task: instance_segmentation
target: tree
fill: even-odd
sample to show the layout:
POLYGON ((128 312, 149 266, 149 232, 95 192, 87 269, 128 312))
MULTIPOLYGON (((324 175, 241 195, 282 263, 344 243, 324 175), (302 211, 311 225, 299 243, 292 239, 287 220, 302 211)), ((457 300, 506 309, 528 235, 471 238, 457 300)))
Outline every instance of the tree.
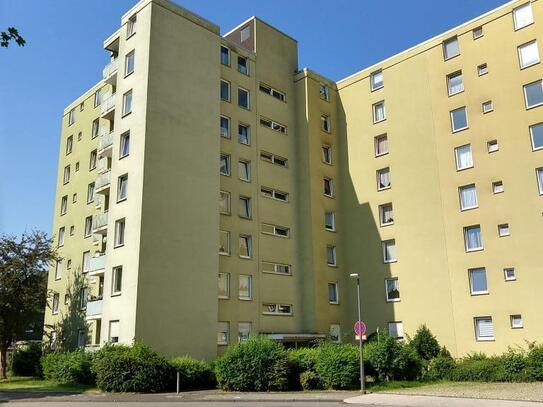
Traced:
POLYGON ((4 234, 0 235, 0 379, 6 379, 7 362, 6 357, 8 348, 16 338, 22 336, 37 314, 43 311, 47 302, 47 271, 51 263, 59 259, 56 250, 52 248, 52 241, 45 232, 35 231, 28 233, 23 233, 20 237, 4 234))
POLYGON ((426 325, 421 325, 418 329, 411 343, 421 358, 425 360, 429 360, 439 355, 441 349, 439 343, 435 337, 427 327, 426 325))
POLYGON ((22 47, 26 44, 26 42, 23 37, 19 34, 17 29, 13 27, 8 27, 7 31, 4 31, 0 32, 0 46, 3 47, 8 47, 11 40, 14 40, 17 44, 18 45, 22 47))

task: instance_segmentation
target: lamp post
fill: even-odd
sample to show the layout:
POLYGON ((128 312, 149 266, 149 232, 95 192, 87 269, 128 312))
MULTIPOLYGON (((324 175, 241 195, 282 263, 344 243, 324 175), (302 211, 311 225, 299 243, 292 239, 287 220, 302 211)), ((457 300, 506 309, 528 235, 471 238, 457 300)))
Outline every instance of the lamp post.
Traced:
MULTIPOLYGON (((361 392, 365 392, 364 368, 363 351, 363 345, 362 332, 359 336, 359 346, 360 368, 360 386, 361 392)), ((360 281, 359 274, 355 273, 349 275, 351 278, 356 279, 357 287, 357 297, 358 317, 358 321, 362 323, 361 314, 360 288, 360 281)))

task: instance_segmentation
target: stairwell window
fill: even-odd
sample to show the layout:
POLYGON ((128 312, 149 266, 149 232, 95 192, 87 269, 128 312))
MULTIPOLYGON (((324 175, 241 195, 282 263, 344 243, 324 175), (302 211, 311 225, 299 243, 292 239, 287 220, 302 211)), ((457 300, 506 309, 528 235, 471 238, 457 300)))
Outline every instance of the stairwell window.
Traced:
POLYGON ((514 9, 513 12, 514 29, 519 30, 527 26, 532 24, 534 22, 532 10, 530 1, 527 3, 522 5, 514 9))
POLYGON ((129 174, 125 174, 118 177, 117 196, 117 202, 119 202, 123 201, 127 199, 128 176, 128 175, 129 174))
POLYGON ((448 95, 450 96, 463 92, 464 90, 463 78, 462 71, 458 71, 456 72, 448 75, 447 78, 448 95))
POLYGON ((59 313, 60 293, 54 293, 53 297, 52 306, 52 314, 56 315, 57 314, 59 313))
POLYGON ((87 196, 87 204, 94 202, 95 198, 95 183, 93 182, 88 185, 87 196))
POLYGON ((87 273, 90 269, 90 260, 91 258, 90 251, 86 251, 83 253, 82 260, 82 271, 83 273, 87 273))
POLYGON ((127 91, 123 96, 122 115, 125 116, 131 113, 132 111, 132 102, 133 94, 132 90, 127 91))
POLYGON ((467 252, 483 250, 483 245, 481 229, 480 225, 473 225, 475 226, 464 227, 464 232, 465 248, 467 252))
POLYGON ((251 165, 250 161, 240 159, 238 162, 238 173, 239 179, 246 182, 250 182, 251 180, 251 165))
POLYGON ((238 126, 238 142, 241 144, 246 145, 250 145, 250 126, 246 124, 239 123, 238 126))
POLYGON ((230 296, 230 274, 228 273, 224 273, 220 272, 219 274, 218 272, 218 298, 221 299, 228 299, 230 296))
POLYGON ((380 226, 385 226, 392 225, 394 222, 393 207, 392 203, 388 203, 379 206, 380 226))
POLYGON ((223 230, 219 231, 219 254, 229 256, 230 254, 230 232, 228 231, 221 231, 223 230))
POLYGON ((494 341, 495 339, 493 322, 491 317, 475 317, 474 320, 476 341, 494 341))
POLYGON ((230 52, 229 48, 225 47, 226 46, 221 46, 220 51, 220 61, 222 65, 229 66, 230 64, 230 52))
POLYGON ((328 285, 328 300, 330 304, 334 304, 335 305, 339 304, 338 286, 338 282, 329 282, 328 285))
POLYGON ((474 209, 478 207, 478 201, 475 183, 470 185, 463 186, 459 188, 460 202, 460 209, 463 211, 471 209, 474 209))
POLYGON ((219 211, 221 214, 230 215, 231 210, 230 207, 231 200, 231 196, 230 192, 222 191, 220 191, 219 198, 219 211))
POLYGON ((519 62, 522 69, 532 66, 540 62, 539 52, 538 48, 537 41, 534 40, 526 44, 524 44, 518 47, 519 62))
POLYGON ((69 183, 70 179, 70 165, 69 165, 64 168, 63 179, 63 184, 65 184, 69 183))
POLYGON ((273 199, 284 202, 288 202, 289 198, 289 194, 286 192, 280 191, 272 188, 264 187, 265 186, 261 187, 261 193, 264 197, 273 199))
POLYGON ((70 126, 74 124, 75 122, 75 108, 74 108, 70 110, 68 116, 68 126, 70 126))
POLYGON ((96 119, 92 121, 91 136, 92 139, 96 138, 99 134, 99 119, 96 119))
POLYGON ((540 80, 523 86, 524 90, 526 108, 528 109, 543 105, 543 81, 540 80))
POLYGON ((388 154, 389 150, 388 149, 388 138, 386 134, 375 137, 374 141, 375 149, 375 156, 378 157, 383 155, 388 154))
POLYGON ((128 19, 126 29, 126 37, 127 39, 134 35, 136 31, 136 15, 133 15, 128 19))
POLYGON ((229 139, 230 137, 230 118, 225 116, 220 116, 220 135, 221 137, 229 139))
POLYGON ((238 106, 243 108, 245 109, 249 109, 250 107, 250 96, 249 91, 243 88, 238 88, 238 106))
POLYGON ((221 154, 220 157, 220 173, 221 175, 230 176, 230 155, 226 154, 221 154))
POLYGON ((69 155, 72 151, 73 147, 73 136, 69 136, 66 141, 66 148, 65 155, 69 155))
POLYGON ((124 218, 116 221, 115 224, 114 243, 114 247, 120 247, 124 245, 125 241, 125 229, 126 223, 124 218))
POLYGON ((325 196, 329 197, 333 197, 334 195, 334 189, 333 180, 330 178, 325 177, 323 180, 324 191, 323 191, 325 196))
POLYGON ((386 263, 392 263, 397 261, 396 248, 396 244, 395 239, 390 239, 382 242, 383 258, 383 262, 386 263))
POLYGON ((327 115, 322 114, 321 117, 321 129, 325 132, 330 133, 331 131, 331 120, 329 116, 327 115))
POLYGON ((64 245, 65 227, 61 227, 60 229, 59 227, 58 238, 58 244, 57 242, 58 247, 60 247, 64 246, 64 245))
POLYGON ((61 198, 60 213, 61 216, 66 214, 67 210, 68 200, 68 196, 66 195, 61 198))
POLYGON ((398 278, 388 278, 390 279, 385 279, 386 301, 387 302, 396 302, 400 301, 400 295, 399 282, 398 278))
POLYGON ((470 143, 466 145, 460 146, 455 148, 456 170, 462 170, 474 167, 471 147, 470 143))
POLYGON ((94 94, 94 107, 98 107, 101 103, 101 89, 98 89, 94 94))
POLYGON ((238 56, 238 72, 239 72, 245 75, 249 75, 249 62, 247 58, 240 56, 238 56))
POLYGON ((377 171, 377 190, 380 191, 385 190, 391 188, 390 168, 389 170, 389 167, 378 170, 377 171))
POLYGON ((326 211, 324 219, 325 229, 329 231, 334 231, 336 230, 335 219, 335 212, 330 211, 326 211))
POLYGON ((119 159, 123 158, 129 155, 130 149, 130 133, 131 132, 127 131, 120 136, 120 142, 119 159))
POLYGON ((249 235, 242 234, 239 238, 239 257, 243 258, 248 259, 252 258, 252 237, 249 235))
POLYGON ((84 234, 84 238, 90 237, 92 235, 93 225, 93 217, 91 216, 87 216, 85 219, 84 234))
POLYGON ((122 291, 122 266, 117 266, 119 267, 114 267, 112 271, 112 287, 111 294, 112 296, 116 295, 120 295, 122 291))
POLYGON ((333 266, 333 267, 337 266, 337 253, 336 246, 331 245, 327 245, 326 249, 327 261, 328 266, 333 266))
POLYGON ((275 236, 287 238, 290 236, 290 229, 286 227, 268 224, 263 223, 261 227, 261 230, 263 234, 273 235, 275 236))
POLYGON ((488 288, 487 281, 486 272, 485 268, 478 268, 474 269, 470 269, 468 272, 469 276, 470 291, 471 295, 483 295, 489 293, 488 288))
POLYGON ((325 84, 320 84, 319 89, 319 95, 321 99, 325 101, 329 101, 329 90, 328 86, 324 85, 325 84))
POLYGON ((386 120, 386 116, 385 103, 384 101, 380 101, 380 102, 373 104, 372 108, 373 112, 373 124, 378 123, 383 121, 386 120))
POLYGON ((283 275, 291 275, 291 266, 286 264, 276 263, 263 261, 262 264, 262 272, 267 273, 271 273, 283 275))
POLYGON ((370 81, 371 85, 371 90, 374 91, 380 89, 384 87, 384 81, 382 69, 378 71, 374 72, 370 75, 371 77, 370 81))
POLYGON ((332 147, 329 145, 322 145, 322 159, 325 164, 327 164, 331 165, 332 163, 332 147))
POLYGON ((228 81, 222 80, 220 82, 220 99, 223 101, 230 101, 230 84, 228 81))
POLYGON ((283 157, 278 156, 274 154, 266 152, 261 152, 260 154, 260 158, 264 161, 266 161, 275 165, 286 168, 288 167, 288 159, 283 157))
POLYGON ((133 73, 134 72, 135 62, 135 52, 133 49, 132 51, 128 53, 125 57, 125 69, 124 76, 126 77, 133 73))
POLYGON ((55 264, 55 280, 57 280, 61 279, 62 273, 62 262, 61 260, 57 260, 55 264))
POLYGON ((468 128, 467 114, 466 107, 460 107, 460 108, 453 110, 450 112, 452 132, 457 132, 468 128))
POLYGON ((287 134, 287 127, 284 125, 272 120, 261 117, 260 120, 260 124, 263 126, 275 131, 279 132, 283 134, 287 134))
POLYGON ((459 55, 460 55, 460 51, 458 39, 456 36, 449 39, 448 39, 443 42, 443 48, 444 60, 448 60, 459 55))
POLYGON ((239 196, 239 215, 241 218, 250 219, 252 214, 251 207, 251 198, 243 196, 239 196))

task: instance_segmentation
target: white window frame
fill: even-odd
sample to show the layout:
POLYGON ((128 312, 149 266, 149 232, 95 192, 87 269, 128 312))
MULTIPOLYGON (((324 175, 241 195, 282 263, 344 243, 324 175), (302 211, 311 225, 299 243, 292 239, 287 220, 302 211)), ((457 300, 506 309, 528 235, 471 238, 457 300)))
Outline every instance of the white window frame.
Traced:
POLYGON ((285 227, 266 223, 262 223, 262 233, 268 235, 284 238, 289 238, 290 236, 290 228, 285 227), (286 232, 284 233, 278 233, 279 230, 286 232), (265 229, 270 229, 270 231, 266 231, 265 229))
POLYGON ((230 102, 231 100, 231 84, 229 81, 222 79, 220 81, 221 84, 220 89, 220 99, 221 101, 230 102), (222 96, 222 84, 226 84, 227 85, 228 95, 226 99, 225 100, 222 96))
POLYGON ((231 174, 231 157, 230 155, 225 153, 221 153, 220 156, 220 160, 219 165, 220 175, 226 176, 230 176, 231 174), (224 157, 226 160, 226 172, 221 172, 221 161, 224 157))
POLYGON ((238 87, 238 107, 240 107, 244 109, 249 110, 251 109, 250 91, 249 90, 242 87, 238 87), (240 91, 242 92, 246 92, 247 98, 247 106, 244 106, 240 104, 240 91))
POLYGON ((266 118, 261 116, 259 122, 261 126, 265 127, 282 134, 288 134, 288 130, 287 126, 280 123, 271 119, 266 118))
POLYGON ((390 321, 392 322, 388 322, 388 331, 390 335, 390 336, 394 337, 398 340, 403 340, 404 336, 403 322, 401 321, 390 321))
POLYGON ((484 114, 492 112, 494 110, 493 103, 490 99, 489 101, 483 102, 482 105, 482 109, 484 114))
POLYGON ((384 87, 384 74, 382 69, 380 69, 380 70, 372 72, 370 75, 370 85, 371 91, 375 91, 380 89, 384 87), (377 81, 376 83, 376 78, 380 75, 381 79, 380 84, 379 86, 377 81))
POLYGON ((117 186, 117 203, 127 200, 128 196, 128 189, 127 191, 128 185, 128 173, 126 173, 118 177, 117 186), (121 196, 122 192, 122 184, 124 180, 125 184, 124 196, 121 196))
POLYGON ((394 214, 393 204, 391 203, 387 203, 379 205, 378 210, 379 208, 379 216, 380 226, 386 226, 393 225, 394 223, 394 217, 393 212, 394 214), (385 209, 387 208, 389 207, 391 208, 392 216, 392 220, 388 222, 385 222, 385 216, 384 218, 385 213, 385 209))
POLYGON ((53 294, 52 307, 52 314, 55 315, 59 313, 60 303, 60 295, 59 293, 55 293, 53 294))
POLYGON ((529 126, 529 130, 532 147, 532 151, 536 151, 541 150, 543 149, 543 139, 542 137, 542 142, 540 146, 536 147, 534 140, 534 128, 541 128, 542 133, 543 135, 543 122, 539 123, 537 123, 529 126))
POLYGON ((289 202, 289 193, 281 191, 271 188, 263 186, 261 188, 261 195, 264 197, 282 202, 289 202), (285 199, 279 198, 279 196, 284 196, 285 199))
POLYGON ((488 64, 486 63, 484 63, 477 66, 477 72, 479 77, 483 76, 488 74, 488 64))
POLYGON ((528 103, 528 98, 527 93, 526 91, 528 86, 539 84, 542 89, 542 94, 543 92, 543 80, 539 80, 523 85, 523 89, 525 101, 525 105, 527 110, 538 107, 542 105, 543 105, 543 96, 541 102, 530 105, 528 103))
POLYGON ((252 240, 252 236, 247 234, 240 234, 239 239, 239 257, 245 259, 251 259, 253 256, 252 240), (241 244, 242 240, 244 241, 247 249, 247 255, 242 255, 241 250, 241 244))
POLYGON ((335 216, 335 212, 333 211, 325 211, 325 218, 324 216, 325 221, 324 224, 325 230, 330 231, 336 231, 336 225, 335 216), (331 221, 332 222, 328 222, 327 217, 329 217, 331 221))
POLYGON ((381 134, 383 135, 376 136, 374 139, 375 157, 379 157, 384 155, 389 154, 388 141, 388 135, 386 134, 381 134), (378 151, 379 141, 383 139, 387 139, 386 140, 387 147, 385 152, 380 152, 378 151))
POLYGON ((330 341, 334 343, 341 343, 341 328, 340 324, 331 324, 330 327, 330 341))
POLYGON ((122 117, 124 117, 128 115, 132 112, 133 98, 133 90, 131 89, 129 90, 123 94, 122 111, 122 117))
POLYGON ((486 270, 483 266, 478 268, 473 268, 468 270, 469 286, 470 290, 470 294, 473 296, 481 295, 485 295, 489 294, 488 284, 488 280, 486 270), (474 287, 474 282, 473 278, 474 274, 478 272, 484 272, 485 281, 486 285, 486 289, 482 290, 476 291, 474 287))
POLYGON ((124 76, 125 78, 133 73, 135 69, 135 51, 134 49, 125 55, 125 65, 124 76), (131 70, 129 70, 130 66, 129 62, 131 58, 132 59, 132 63, 131 70))
POLYGON ((117 266, 112 268, 112 275, 111 296, 116 296, 121 295, 122 291, 122 281, 123 267, 121 266, 117 266), (120 289, 117 289, 117 285, 120 285, 120 289))
POLYGON ((321 147, 322 155, 322 162, 328 165, 332 165, 333 161, 333 153, 332 148, 331 146, 327 144, 323 144, 321 147))
POLYGON ((533 11, 531 7, 531 2, 528 2, 524 4, 517 7, 512 11, 514 27, 515 31, 517 31, 534 23, 533 12, 533 11), (520 11, 526 9, 524 8, 529 8, 530 10, 529 12, 530 16, 527 20, 526 22, 522 22, 518 21, 518 17, 517 13, 520 11))
POLYGON ((331 119, 329 115, 325 114, 321 114, 321 130, 327 133, 331 133, 332 129, 331 128, 331 119))
POLYGON ((261 304, 263 307, 270 306, 275 306, 276 311, 262 311, 262 314, 265 315, 286 316, 292 316, 293 314, 293 305, 291 304, 277 303, 267 303, 269 302, 261 304), (288 313, 280 312, 279 311, 280 306, 281 307, 289 307, 289 311, 288 313))
POLYGON ((128 39, 132 37, 136 32, 136 28, 137 16, 135 13, 134 15, 130 17, 127 21, 126 34, 126 39, 128 39))
POLYGON ((60 215, 62 216, 66 214, 67 213, 68 201, 68 196, 66 195, 61 198, 60 211, 60 215))
POLYGON ((116 326, 115 327, 119 334, 120 335, 120 321, 118 320, 111 320, 109 321, 108 332, 108 342, 111 343, 118 343, 120 340, 120 336, 114 336, 112 334, 112 330, 113 332, 112 326, 116 326), (114 341, 113 338, 117 338, 114 341))
POLYGON ((484 250, 484 243, 482 235, 482 229, 480 225, 473 225, 471 226, 467 226, 463 228, 464 241, 465 245, 465 251, 468 252, 472 252, 484 250), (468 245, 468 241, 467 237, 468 235, 468 231, 472 229, 475 229, 478 228, 481 242, 481 246, 470 248, 468 245))
POLYGON ((383 263, 387 264, 390 263, 394 263, 398 261, 397 258, 397 251, 396 240, 394 239, 386 239, 388 240, 383 240, 381 244, 382 246, 382 253, 383 263), (387 259, 387 248, 391 245, 389 244, 393 244, 394 248, 394 258, 387 259))
POLYGON ((252 275, 244 274, 240 274, 238 277, 238 299, 244 301, 251 301, 253 298, 253 290, 252 286, 253 284, 253 280, 252 275), (248 292, 248 296, 242 296, 241 293, 241 287, 242 277, 247 279, 248 289, 247 287, 248 292))
POLYGON ((231 254, 231 235, 229 231, 221 230, 219 230, 219 237, 220 235, 219 242, 219 255, 228 256, 232 255, 231 254), (222 239, 221 240, 221 235, 222 235, 226 236, 226 240, 227 246, 225 251, 221 251, 220 243, 222 239))
POLYGON ((58 238, 58 247, 60 247, 64 246, 65 234, 65 227, 61 227, 60 229, 59 227, 58 238))
POLYGON ((259 86, 259 90, 264 93, 275 98, 276 99, 283 102, 286 102, 286 95, 285 93, 274 88, 262 82, 260 82, 259 86))
POLYGON ((447 75, 447 88, 448 96, 451 96, 464 92, 465 88, 464 89, 463 74, 461 70, 459 70, 447 75), (451 91, 451 79, 455 78, 460 77, 462 82, 461 85, 461 89, 460 89, 456 91, 455 92, 451 91))
POLYGON ((484 36, 484 31, 483 26, 478 26, 480 27, 477 27, 472 30, 472 34, 473 40, 476 40, 484 36))
POLYGON ((279 263, 267 261, 262 261, 261 268, 262 272, 265 273, 280 275, 287 276, 291 276, 292 274, 292 266, 289 264, 279 263), (287 273, 278 271, 280 268, 283 268, 289 271, 285 272, 287 273), (273 268, 273 270, 267 270, 267 268, 273 268))
POLYGON ((337 267, 337 247, 334 245, 326 245, 326 261, 328 266, 333 267, 337 267), (329 252, 331 255, 331 260, 329 257, 329 252))
POLYGON ((510 315, 510 319, 511 329, 523 329, 524 327, 523 319, 521 314, 512 314, 514 315, 510 315), (517 322, 514 321, 516 320, 517 322))
POLYGON ((499 145, 498 141, 494 139, 487 142, 487 150, 489 154, 499 151, 499 145))
POLYGON ((55 280, 60 280, 62 276, 62 260, 56 260, 55 265, 55 280))
POLYGON ((459 171, 465 170, 474 167, 473 152, 472 151, 471 144, 464 144, 466 145, 457 146, 454 150, 455 154, 456 170, 459 171), (460 167, 459 153, 460 149, 464 147, 469 147, 470 154, 471 160, 471 165, 460 167))
POLYGON ((493 194, 498 194, 503 193, 505 192, 503 182, 501 181, 494 181, 493 183, 492 181, 492 186, 493 194))
POLYGON ((396 277, 392 277, 390 278, 386 278, 385 281, 385 298, 387 303, 394 302, 400 302, 401 300, 401 294, 399 286, 399 279, 396 277), (397 285, 398 293, 398 298, 390 298, 389 296, 388 283, 394 281, 395 281, 397 285))
POLYGON ((322 100, 329 102, 330 98, 329 97, 329 88, 328 86, 324 84, 320 84, 319 89, 319 95, 322 100))
POLYGON ((219 124, 219 128, 220 136, 223 138, 229 139, 231 138, 230 134, 231 130, 231 122, 230 117, 224 115, 220 115, 219 124), (222 127, 222 121, 225 120, 227 124, 226 132, 223 132, 224 127, 222 127))
POLYGON ((220 321, 218 322, 217 339, 217 345, 221 346, 225 346, 229 344, 230 338, 230 322, 226 321, 220 321))
POLYGON ((241 322, 238 322, 238 342, 240 343, 246 341, 251 336, 252 328, 252 322, 243 321, 239 321, 241 322), (247 328, 249 329, 242 329, 242 327, 247 328))
POLYGON ((494 329, 492 317, 488 316, 485 316, 481 317, 474 317, 475 336, 476 340, 477 341, 494 341, 495 339, 494 329), (492 336, 482 336, 480 335, 479 324, 480 321, 489 321, 492 326, 492 330, 493 334, 492 336))
POLYGON ((243 123, 239 122, 241 123, 238 123, 238 143, 244 145, 250 146, 251 144, 251 126, 247 124, 243 123), (246 142, 242 141, 240 129, 245 128, 246 130, 247 138, 246 142))
POLYGON ((477 193, 476 184, 471 184, 467 185, 461 186, 458 189, 459 193, 459 197, 460 207, 461 211, 465 211, 475 209, 479 207, 478 201, 478 197, 477 193), (471 206, 464 206, 464 203, 462 197, 462 192, 468 189, 474 189, 475 193, 475 204, 471 206))
POLYGON ((126 229, 126 218, 122 218, 115 221, 114 236, 114 248, 116 248, 121 247, 125 245, 126 229))
POLYGON ((518 54, 520 70, 525 69, 535 65, 539 64, 541 60, 537 40, 533 40, 518 46, 517 50, 518 54), (524 56, 523 51, 524 50, 528 48, 529 47, 535 47, 535 52, 534 57, 536 53, 537 55, 537 60, 535 60, 531 62, 525 62, 523 56, 524 56))
POLYGON ((130 131, 125 131, 127 132, 122 133, 120 137, 119 158, 120 159, 124 158, 130 154, 130 131))
POLYGON ((261 151, 260 154, 260 159, 283 168, 288 168, 288 159, 269 152, 261 151), (277 160, 284 161, 284 165, 276 161, 277 160))
POLYGON ((229 215, 231 214, 231 194, 230 192, 221 190, 219 194, 219 203, 221 200, 221 196, 223 193, 226 197, 227 207, 227 211, 222 211, 219 204, 219 212, 220 214, 229 215))
POLYGON ((323 180, 323 195, 330 198, 333 198, 335 194, 334 185, 333 179, 328 177, 324 177, 323 180), (329 187, 329 193, 326 192, 326 187, 327 183, 329 187))
POLYGON ((469 128, 468 114, 466 105, 461 107, 457 108, 450 111, 451 129, 453 134, 464 130, 469 128), (464 111, 466 124, 464 127, 455 128, 454 112, 460 111, 462 110, 464 111))
POLYGON ((498 227, 498 236, 501 237, 507 237, 511 235, 510 231, 510 227, 508 223, 503 223, 505 224, 499 224, 498 227))
POLYGON ((230 66, 231 54, 231 52, 229 48, 223 45, 221 45, 220 50, 220 63, 225 66, 230 66), (223 50, 226 50, 226 58, 227 60, 225 64, 223 61, 223 50))
POLYGON ((381 122, 386 121, 387 117, 386 111, 385 102, 386 101, 382 100, 378 102, 377 102, 372 105, 373 123, 376 124, 381 122), (377 117, 377 108, 382 105, 383 118, 379 119, 377 117))
POLYGON ((443 51, 443 56, 445 61, 449 60, 455 57, 460 55, 460 47, 459 40, 457 36, 453 36, 443 41, 442 45, 443 51), (458 50, 454 55, 448 55, 447 50, 447 45, 454 42, 456 42, 458 50))
MULTIPOLYGON (((222 294, 218 291, 218 299, 228 299, 230 298, 231 288, 231 278, 230 273, 223 272, 219 272, 218 275, 218 282, 222 281, 221 280, 221 277, 224 277, 226 282, 226 294, 222 294)), ((219 285, 217 286, 218 290, 219 290, 219 285)))
POLYGON ((338 282, 328 282, 327 286, 328 288, 328 300, 329 304, 335 305, 339 305, 339 291, 338 282), (335 296, 335 300, 331 299, 330 296, 330 288, 333 287, 333 291, 335 296))
POLYGON ((85 219, 84 238, 90 237, 92 235, 93 231, 93 216, 91 215, 92 216, 87 216, 85 219))
POLYGON ((536 173, 537 181, 539 189, 539 195, 543 195, 543 167, 541 167, 536 169, 536 173))
POLYGON ((516 269, 513 267, 507 267, 503 269, 504 275, 504 280, 507 282, 512 281, 516 281, 516 269), (512 272, 512 276, 509 276, 509 273, 512 272))
POLYGON ((390 167, 386 167, 377 170, 376 173, 377 191, 382 191, 390 189, 392 185, 391 180, 391 174, 390 167), (388 186, 381 186, 380 177, 380 175, 385 172, 388 172, 389 184, 388 186))
POLYGON ((238 175, 239 179, 245 182, 251 182, 251 161, 243 159, 239 159, 238 162, 238 175), (242 171, 243 168, 243 173, 242 171))

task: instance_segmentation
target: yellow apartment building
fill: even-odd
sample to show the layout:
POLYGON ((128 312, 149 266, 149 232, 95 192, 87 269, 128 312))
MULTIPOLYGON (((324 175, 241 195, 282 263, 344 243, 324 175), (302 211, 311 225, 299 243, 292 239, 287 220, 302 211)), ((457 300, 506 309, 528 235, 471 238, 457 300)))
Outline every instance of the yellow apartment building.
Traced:
POLYGON ((81 291, 77 307, 84 308, 88 327, 76 333, 79 345, 91 349, 107 342, 130 343, 137 338, 169 356, 186 354, 211 360, 229 345, 261 333, 288 346, 304 345, 316 339, 353 341, 352 326, 356 319, 355 283, 348 275, 360 274, 363 314, 370 334, 383 329, 402 340, 424 323, 455 356, 477 351, 493 353, 543 338, 539 287, 543 285, 541 253, 543 225, 543 90, 540 52, 543 2, 516 0, 337 82, 298 66, 297 41, 254 16, 222 36, 218 26, 167 0, 142 0, 122 17, 120 28, 103 43, 112 60, 103 70, 103 79, 67 107, 63 113, 53 231, 62 259, 50 269, 49 287, 54 293, 52 307, 46 310, 46 327, 64 319, 70 304, 64 299, 75 273, 84 275, 88 286, 81 291))

